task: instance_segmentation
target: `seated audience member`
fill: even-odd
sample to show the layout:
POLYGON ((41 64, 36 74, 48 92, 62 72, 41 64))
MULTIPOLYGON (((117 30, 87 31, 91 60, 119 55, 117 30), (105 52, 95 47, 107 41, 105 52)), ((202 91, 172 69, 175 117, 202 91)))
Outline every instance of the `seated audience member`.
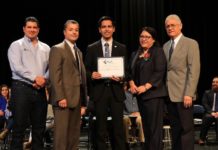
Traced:
POLYGON ((12 129, 13 123, 12 113, 10 109, 9 102, 10 104, 9 88, 7 85, 4 84, 0 86, 1 93, 0 94, 1 96, 5 98, 6 102, 5 100, 6 103, 3 105, 6 105, 4 113, 3 122, 3 126, 5 123, 6 120, 6 126, 2 132, 0 134, 0 140, 6 139, 5 138, 10 130, 12 129))
POLYGON ((5 115, 4 117, 6 107, 6 103, 7 103, 4 97, 2 96, 0 96, 0 129, 3 129, 4 128, 5 120, 5 115))
POLYGON ((52 143, 50 132, 53 130, 54 126, 54 116, 52 108, 52 105, 49 104, 48 107, 47 115, 46 128, 44 138, 45 138, 45 142, 48 143, 52 143))
POLYGON ((4 93, 5 93, 4 90, 5 92, 4 87, 4 85, 1 85, 0 90, 1 88, 0 97, 0 129, 3 129, 5 124, 5 112, 7 105, 7 98, 4 93))
POLYGON ((205 140, 206 140, 207 133, 212 123, 215 122, 216 138, 218 141, 218 76, 216 77, 214 77, 212 83, 212 89, 210 90, 205 91, 205 92, 202 99, 202 104, 204 107, 206 111, 206 112, 203 118, 200 134, 200 139, 198 140, 198 144, 202 145, 205 144, 205 140))
POLYGON ((128 89, 129 89, 126 83, 124 87, 126 98, 127 99, 123 102, 125 103, 124 110, 124 119, 123 117, 125 131, 126 137, 126 143, 129 143, 130 141, 129 129, 131 128, 132 123, 130 118, 131 116, 136 117, 136 124, 139 131, 138 133, 139 141, 142 143, 144 143, 144 136, 142 124, 141 117, 139 112, 138 105, 136 97, 134 97, 128 89))

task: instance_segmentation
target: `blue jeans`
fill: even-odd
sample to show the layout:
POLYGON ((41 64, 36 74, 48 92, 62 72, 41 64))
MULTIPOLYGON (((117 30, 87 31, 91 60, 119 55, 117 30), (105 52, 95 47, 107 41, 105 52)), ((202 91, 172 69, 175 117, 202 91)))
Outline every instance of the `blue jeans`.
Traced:
POLYGON ((28 84, 21 81, 12 81, 11 96, 11 106, 14 122, 12 137, 11 150, 22 150, 23 148, 23 141, 25 130, 30 124, 32 128, 32 150, 42 150, 43 148, 43 137, 45 129, 46 118, 47 110, 47 102, 44 88, 38 90, 32 87, 32 85, 28 85, 28 84))

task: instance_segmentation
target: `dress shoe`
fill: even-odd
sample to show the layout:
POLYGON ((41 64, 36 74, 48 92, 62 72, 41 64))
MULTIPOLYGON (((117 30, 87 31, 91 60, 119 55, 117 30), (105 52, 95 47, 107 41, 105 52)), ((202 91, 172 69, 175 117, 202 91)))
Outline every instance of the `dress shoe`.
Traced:
POLYGON ((8 129, 4 129, 0 134, 0 140, 4 140, 8 133, 8 129))
POLYGON ((204 141, 200 139, 198 141, 199 146, 200 145, 205 145, 205 141, 204 141))

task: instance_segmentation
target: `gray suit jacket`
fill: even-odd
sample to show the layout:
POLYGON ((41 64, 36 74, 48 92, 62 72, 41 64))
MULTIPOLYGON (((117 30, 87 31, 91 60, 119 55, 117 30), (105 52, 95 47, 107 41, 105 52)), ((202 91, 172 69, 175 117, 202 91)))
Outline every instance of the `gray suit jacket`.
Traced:
POLYGON ((166 42, 164 45, 164 50, 167 60, 168 64, 167 68, 167 81, 166 79, 170 99, 174 102, 182 102, 185 95, 186 96, 192 96, 194 101, 196 98, 196 92, 200 71, 200 59, 199 48, 198 43, 194 40, 186 37, 182 35, 173 51, 170 61, 169 62, 169 57, 170 41, 166 42))
POLYGON ((87 92, 86 89, 86 75, 85 68, 83 62, 82 55, 81 51, 79 51, 79 55, 81 64, 82 86, 84 88, 80 88, 80 74, 76 64, 76 61, 69 46, 65 41, 61 43, 52 47, 50 52, 49 61, 50 84, 50 100, 53 106, 58 106, 58 101, 62 99, 66 99, 68 104, 68 108, 73 108, 77 106, 79 103, 80 98, 82 101, 82 105, 86 105, 87 92))

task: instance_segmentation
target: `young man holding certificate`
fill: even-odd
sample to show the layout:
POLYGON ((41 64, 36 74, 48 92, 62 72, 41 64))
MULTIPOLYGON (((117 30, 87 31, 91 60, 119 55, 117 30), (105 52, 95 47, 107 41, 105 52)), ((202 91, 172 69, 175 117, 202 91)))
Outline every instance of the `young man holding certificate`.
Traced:
POLYGON ((119 70, 127 68, 127 53, 126 46, 113 40, 113 34, 115 31, 115 26, 113 21, 109 16, 104 16, 99 19, 98 26, 99 32, 102 36, 101 39, 92 44, 89 45, 87 49, 87 53, 85 61, 89 83, 89 92, 90 100, 94 103, 95 109, 96 121, 97 129, 96 133, 97 139, 97 149, 100 150, 107 149, 105 138, 107 134, 107 116, 109 115, 112 117, 113 137, 114 144, 113 142, 114 149, 119 150, 125 150, 125 141, 123 125, 123 112, 124 106, 123 102, 125 99, 125 94, 123 88, 123 81, 126 75, 125 71, 123 71, 123 74, 117 74, 117 71, 112 70, 115 66, 119 70), (116 65, 112 67, 106 63, 107 69, 99 68, 99 65, 102 65, 102 61, 109 62, 114 61, 121 62, 116 65), (120 58, 117 60, 112 58, 120 58))

